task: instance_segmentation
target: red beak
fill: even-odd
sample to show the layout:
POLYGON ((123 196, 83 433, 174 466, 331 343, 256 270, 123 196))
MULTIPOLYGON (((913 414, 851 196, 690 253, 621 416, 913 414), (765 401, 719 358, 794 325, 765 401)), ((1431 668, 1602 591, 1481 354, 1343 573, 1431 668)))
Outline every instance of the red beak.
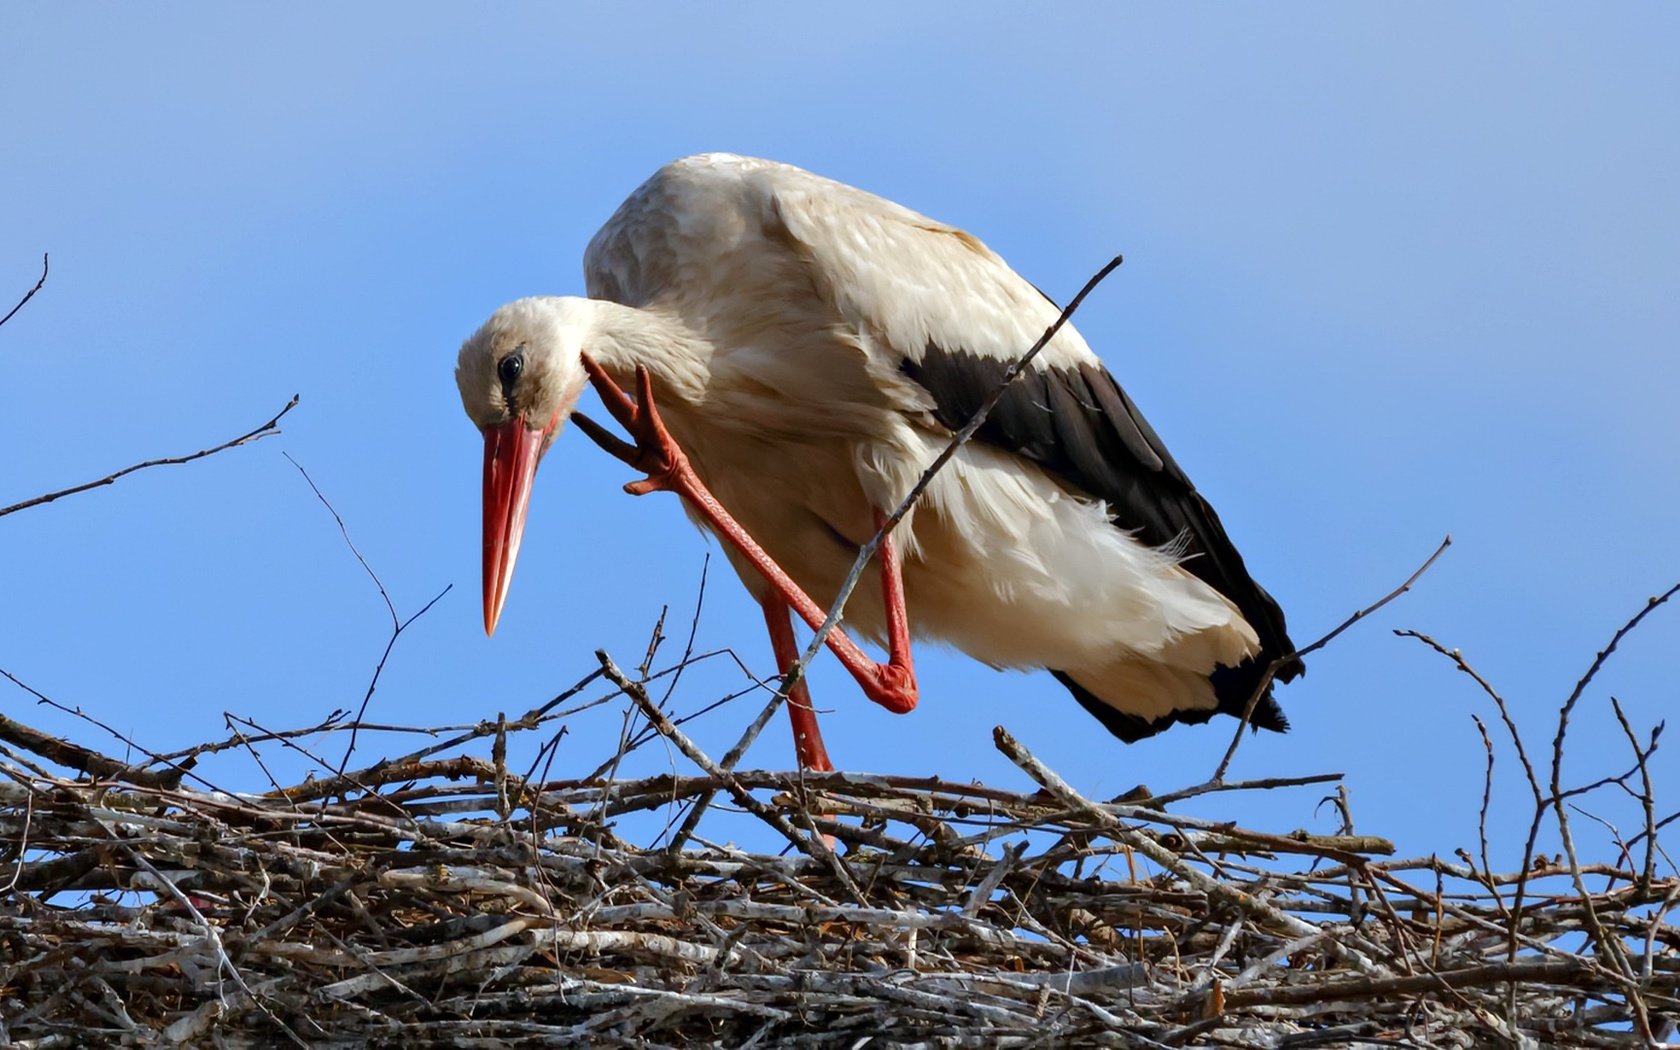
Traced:
POLYGON ((549 436, 544 430, 530 427, 517 415, 504 424, 484 428, 485 446, 483 489, 483 579, 485 626, 487 635, 493 634, 505 602, 521 542, 534 475, 549 436))

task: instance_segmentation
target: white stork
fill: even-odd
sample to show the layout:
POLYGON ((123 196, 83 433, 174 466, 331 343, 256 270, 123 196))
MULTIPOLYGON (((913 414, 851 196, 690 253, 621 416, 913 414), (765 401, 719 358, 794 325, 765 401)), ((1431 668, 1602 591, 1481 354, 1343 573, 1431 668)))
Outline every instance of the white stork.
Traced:
MULTIPOLYGON (((972 235, 865 192, 776 162, 712 153, 669 163, 633 193, 594 237, 584 256, 588 298, 535 296, 504 305, 462 346, 455 373, 466 412, 484 435, 484 591, 486 632, 493 632, 508 592, 537 463, 591 382, 635 443, 627 444, 577 412, 580 429, 647 477, 627 491, 675 490, 693 520, 714 532, 763 610, 782 672, 797 658, 789 611, 817 627, 866 540, 1017 359, 1059 314, 1056 306, 972 235)), ((871 699, 897 713, 916 706, 910 635, 946 641, 996 668, 1048 668, 1109 731, 1128 742, 1220 712, 1240 715, 1270 662, 1293 651, 1280 607, 1249 575, 1216 515, 1073 326, 1064 326, 894 530, 847 606, 846 627, 887 647, 889 660, 879 665, 838 629, 827 642, 871 699)), ((798 756, 804 768, 831 769, 803 683, 789 698, 798 756)), ((1251 717, 1255 726, 1281 731, 1288 725, 1268 690, 1251 717)), ((1287 682, 1302 670, 1293 660, 1276 677, 1287 682)))

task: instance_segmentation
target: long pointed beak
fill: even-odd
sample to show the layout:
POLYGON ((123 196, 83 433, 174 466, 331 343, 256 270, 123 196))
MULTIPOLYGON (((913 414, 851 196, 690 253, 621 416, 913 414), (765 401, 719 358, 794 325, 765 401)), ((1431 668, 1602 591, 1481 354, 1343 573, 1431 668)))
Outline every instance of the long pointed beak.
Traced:
POLYGON ((548 437, 543 429, 532 428, 517 416, 505 423, 483 429, 485 444, 483 488, 483 582, 486 635, 493 634, 504 605, 520 547, 534 476, 548 437))

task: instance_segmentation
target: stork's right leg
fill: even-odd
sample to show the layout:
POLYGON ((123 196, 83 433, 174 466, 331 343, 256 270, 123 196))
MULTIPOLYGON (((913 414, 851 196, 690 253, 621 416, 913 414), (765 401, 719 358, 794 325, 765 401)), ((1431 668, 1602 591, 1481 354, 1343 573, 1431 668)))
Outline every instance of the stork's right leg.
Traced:
MULTIPOLYGON (((800 768, 813 772, 829 772, 833 769, 818 727, 816 714, 811 702, 806 679, 802 677, 788 691, 787 706, 800 768)), ((783 677, 797 664, 800 655, 792 629, 790 606, 778 595, 768 594, 761 602, 779 672, 783 677)))
MULTIPOLYGON (((668 490, 676 492, 713 526, 714 531, 746 558, 789 608, 815 631, 826 620, 826 611, 816 604, 761 547, 708 490, 663 425, 654 402, 649 374, 643 366, 637 368, 638 401, 632 401, 587 353, 581 359, 608 412, 637 440, 632 446, 578 411, 571 417, 581 430, 606 451, 649 476, 624 487, 633 496, 668 490)), ((861 687, 868 698, 898 714, 915 708, 918 694, 911 657, 908 621, 904 603, 901 566, 891 534, 884 536, 877 555, 886 605, 889 659, 885 665, 874 660, 838 625, 827 634, 826 644, 861 687)), ((886 521, 877 508, 875 517, 878 528, 886 521)))

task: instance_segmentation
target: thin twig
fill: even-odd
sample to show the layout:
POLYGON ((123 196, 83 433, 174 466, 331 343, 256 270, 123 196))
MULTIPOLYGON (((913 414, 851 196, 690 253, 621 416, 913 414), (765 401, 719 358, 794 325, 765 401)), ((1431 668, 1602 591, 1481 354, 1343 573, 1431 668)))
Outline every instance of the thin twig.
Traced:
POLYGON ((340 761, 337 771, 341 776, 356 748, 360 728, 385 666, 397 641, 405 630, 426 613, 453 589, 453 583, 447 585, 409 617, 395 625, 369 680, 368 685, 351 726, 350 740, 340 761))
POLYGON ((923 472, 899 504, 884 520, 875 533, 860 549, 823 622, 816 630, 804 651, 784 676, 780 692, 783 698, 819 651, 841 618, 846 604, 884 539, 909 512, 934 478, 956 454, 975 435, 1012 384, 1066 324, 1090 293, 1111 273, 1123 263, 1123 257, 1117 255, 1090 277, 1033 345, 1012 362, 1000 381, 963 427, 954 434, 941 452, 923 472))
POLYGON ((1453 662, 1461 672, 1470 677, 1494 703, 1513 745, 1537 807, 1542 803, 1543 791, 1533 765, 1528 756, 1523 737, 1502 695, 1470 664, 1458 649, 1449 649, 1428 635, 1410 629, 1397 629, 1393 632, 1396 636, 1414 638, 1453 662))
POLYGON ((283 451, 282 455, 290 462, 303 478, 319 501, 333 518, 345 543, 374 584, 388 612, 394 630, 398 628, 400 623, 397 611, 382 581, 355 544, 342 517, 316 484, 305 468, 288 453, 283 451))
POLYGON ((304 479, 318 500, 332 516, 345 543, 377 589, 391 620, 391 632, 370 679, 356 714, 350 725, 350 739, 334 773, 342 778, 357 745, 360 728, 385 666, 399 638, 405 630, 452 590, 453 584, 449 584, 406 620, 400 618, 384 584, 355 544, 342 517, 316 484, 305 468, 287 453, 282 453, 304 479))
POLYGON ((53 737, 49 751, 38 751, 35 745, 24 742, 29 739, 28 733, 15 733, 5 738, 20 747, 27 747, 55 761, 71 759, 64 764, 93 776, 106 777, 163 788, 169 787, 188 777, 213 790, 221 789, 190 769, 188 764, 166 761, 162 756, 138 743, 134 738, 76 706, 67 705, 44 694, 1 667, 0 675, 34 697, 38 703, 80 720, 101 730, 133 751, 138 751, 147 756, 147 762, 132 765, 107 757, 98 756, 86 749, 53 737), (168 765, 168 772, 153 772, 142 768, 150 764, 168 765), (88 768, 82 769, 76 762, 84 763, 88 768))
POLYGON ((29 499, 0 509, 0 516, 5 516, 16 512, 110 484, 129 474, 152 467, 184 464, 279 433, 278 422, 299 403, 299 396, 295 396, 271 419, 255 429, 222 444, 187 455, 151 460, 129 466, 97 480, 29 499))
POLYGON ((1408 592, 1452 544, 1450 533, 1441 542, 1431 555, 1398 587, 1367 607, 1358 610, 1333 629, 1309 645, 1294 652, 1276 657, 1267 667, 1246 704, 1239 724, 1229 745, 1210 780, 1217 782, 1224 778, 1260 701, 1270 687, 1275 676, 1284 666, 1301 659, 1326 645, 1363 618, 1372 614, 1408 592))
POLYGON ((42 271, 40 277, 36 283, 11 310, 6 313, 4 317, 0 317, 0 326, 11 320, 13 316, 41 290, 48 276, 49 266, 49 259, 48 254, 44 252, 42 259, 42 271))
MULTIPOLYGON (((182 774, 174 769, 160 774, 134 767, 76 744, 33 729, 0 714, 0 739, 34 753, 60 765, 92 777, 122 778, 147 787, 173 787, 178 785, 182 774)), ((38 698, 43 698, 41 694, 1 667, 0 675, 38 698)))
MULTIPOLYGON (((1655 826, 1655 791, 1648 761, 1656 750, 1665 723, 1660 722, 1652 729, 1648 746, 1642 747, 1618 699, 1612 695, 1611 700, 1613 712, 1634 754, 1641 781, 1641 790, 1634 795, 1641 804, 1644 827, 1645 848, 1638 886, 1642 892, 1648 892, 1653 881, 1656 839, 1655 826)), ((1631 857, 1623 858, 1630 861, 1631 857)))
MULTIPOLYGON (((1679 582, 1665 592, 1651 598, 1613 634, 1608 644, 1601 650, 1560 707, 1557 731, 1553 741, 1553 760, 1551 770, 1551 798, 1537 798, 1535 810, 1525 844, 1521 876, 1514 891, 1512 909, 1515 914, 1521 912, 1528 883, 1528 875, 1536 849, 1540 826, 1548 805, 1557 816, 1561 834, 1567 836, 1567 817, 1562 809, 1561 789, 1561 770, 1563 750, 1571 713, 1585 690, 1623 639, 1649 615, 1680 591, 1679 582)), ((1569 856, 1572 874, 1577 873, 1578 865, 1571 846, 1569 856)), ((1513 934, 1508 953, 1514 958, 1517 946, 1513 934)))
POLYGON ((597 655, 606 677, 620 687, 633 701, 645 717, 691 761, 728 787, 736 802, 780 833, 794 846, 829 865, 853 893, 854 898, 861 903, 866 897, 852 879, 844 864, 817 835, 802 834, 783 817, 752 796, 732 774, 720 768, 682 733, 653 702, 642 685, 627 678, 604 650, 598 650, 597 655))
POLYGON ((1572 711, 1586 689, 1621 643, 1647 616, 1680 592, 1680 582, 1661 594, 1649 598, 1644 606, 1617 630, 1603 650, 1597 653, 1594 660, 1559 709, 1558 728, 1553 744, 1551 783, 1553 796, 1561 796, 1561 771, 1564 741, 1572 711))
MULTIPOLYGON (((1494 784, 1495 764, 1495 751, 1485 723, 1472 713, 1471 717, 1483 743, 1486 756, 1483 793, 1478 811, 1478 830, 1480 869, 1479 874, 1492 875, 1493 870, 1491 862, 1487 828, 1494 784)), ((1501 909, 1508 912, 1495 884, 1489 880, 1486 884, 1493 898, 1501 909)))

